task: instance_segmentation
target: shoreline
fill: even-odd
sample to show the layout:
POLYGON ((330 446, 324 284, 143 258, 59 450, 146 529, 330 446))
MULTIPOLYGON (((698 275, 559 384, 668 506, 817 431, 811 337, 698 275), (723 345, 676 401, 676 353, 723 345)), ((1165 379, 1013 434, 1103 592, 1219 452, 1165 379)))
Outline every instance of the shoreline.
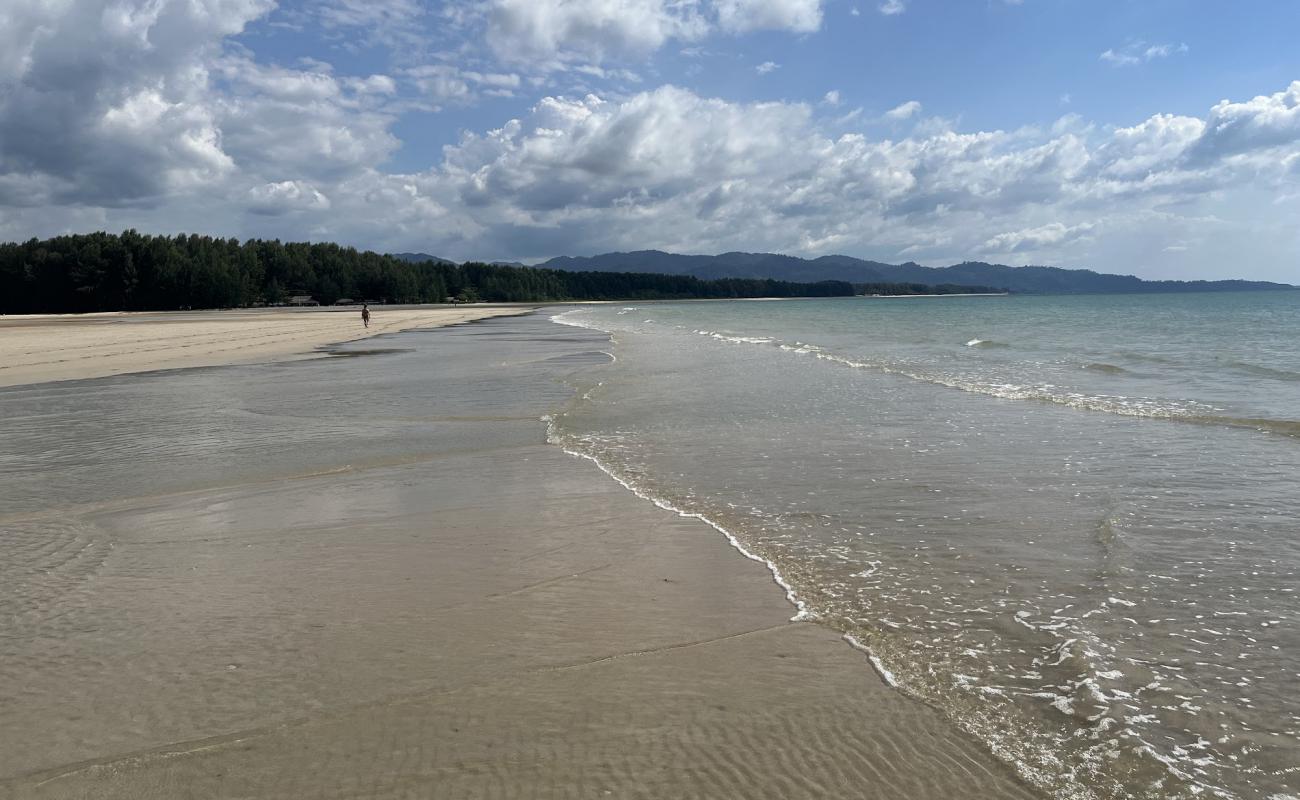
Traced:
POLYGON ((1004 297, 1011 296, 1012 292, 994 292, 990 293, 955 293, 933 294, 903 294, 893 295, 871 294, 857 295, 857 297, 872 299, 918 298, 922 297, 931 298, 954 297, 1004 297))
MULTIPOLYGON (((0 762, 0 790, 21 798, 357 796, 396 798, 426 790, 441 796, 858 796, 944 800, 958 792, 1022 799, 1035 796, 1006 768, 928 707, 887 686, 836 631, 790 618, 789 604, 772 590, 772 573, 741 557, 715 526, 637 497, 596 465, 549 443, 539 417, 557 407, 555 383, 577 368, 599 340, 534 315, 436 331, 395 333, 357 358, 181 371, 114 383, 129 411, 122 424, 149 429, 132 403, 166 402, 170 388, 203 404, 209 385, 241 398, 275 375, 295 398, 334 392, 325 430, 360 428, 339 446, 337 471, 306 476, 282 464, 250 464, 247 482, 220 470, 225 485, 186 488, 191 459, 162 450, 142 463, 183 491, 137 498, 107 485, 119 501, 109 510, 62 505, 40 480, 37 518, 87 531, 109 548, 72 608, 54 607, 31 640, 18 636, 0 648, 56 639, 64 655, 55 659, 41 649, 1 654, 0 679, 25 688, 22 698, 0 706, 0 752, 30 762, 24 770, 0 762), (436 370, 435 392, 404 392, 394 376, 417 376, 436 370), (394 455, 382 432, 391 431, 412 453, 394 455), (375 385, 391 406, 374 408, 375 385)), ((280 440, 312 419, 271 413, 264 398, 228 425, 285 418, 280 440)), ((40 389, 74 409, 101 384, 69 382, 40 389)), ((0 390, 0 408, 21 410, 26 389, 0 390)))

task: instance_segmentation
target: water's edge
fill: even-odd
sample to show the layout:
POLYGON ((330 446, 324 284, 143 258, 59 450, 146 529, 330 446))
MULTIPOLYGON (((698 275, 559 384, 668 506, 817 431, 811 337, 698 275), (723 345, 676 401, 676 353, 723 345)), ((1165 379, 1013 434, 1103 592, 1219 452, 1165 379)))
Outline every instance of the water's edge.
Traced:
MULTIPOLYGON (((954 729, 966 735, 986 753, 1009 771, 1022 784, 1046 795, 1049 787, 1035 775, 1031 766, 1003 752, 947 716, 941 707, 907 690, 869 645, 849 631, 837 627, 810 608, 782 574, 777 564, 746 547, 733 532, 704 514, 686 510, 623 479, 597 457, 566 445, 557 430, 556 418, 566 412, 562 410, 540 417, 546 428, 546 441, 572 457, 590 462, 609 478, 637 497, 680 517, 701 522, 723 536, 731 547, 747 559, 763 564, 767 569, 774 584, 783 591, 785 599, 796 611, 788 621, 816 624, 838 634, 846 646, 861 654, 880 681, 912 702, 919 703, 934 710, 954 729)), ((550 321, 559 325, 575 327, 605 335, 613 348, 618 343, 613 333, 566 321, 557 314, 550 317, 550 321)), ((587 399, 591 389, 583 393, 575 386, 574 394, 566 406, 571 407, 587 399)), ((617 359, 613 352, 607 352, 612 361, 617 359)))

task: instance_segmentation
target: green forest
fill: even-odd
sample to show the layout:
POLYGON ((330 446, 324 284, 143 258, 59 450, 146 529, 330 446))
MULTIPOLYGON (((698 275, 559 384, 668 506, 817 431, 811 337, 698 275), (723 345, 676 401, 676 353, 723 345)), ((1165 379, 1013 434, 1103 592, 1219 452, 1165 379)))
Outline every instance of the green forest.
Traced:
POLYGON ((766 279, 702 280, 691 276, 608 272, 575 272, 484 264, 409 263, 390 256, 327 243, 283 243, 277 240, 236 240, 197 235, 151 236, 128 230, 119 235, 102 232, 0 244, 0 313, 71 313, 105 311, 231 308, 282 304, 297 296, 309 295, 323 306, 345 300, 379 303, 496 302, 546 302, 576 300, 640 300, 659 299, 845 296, 855 294, 853 285, 838 280, 804 284, 766 279))

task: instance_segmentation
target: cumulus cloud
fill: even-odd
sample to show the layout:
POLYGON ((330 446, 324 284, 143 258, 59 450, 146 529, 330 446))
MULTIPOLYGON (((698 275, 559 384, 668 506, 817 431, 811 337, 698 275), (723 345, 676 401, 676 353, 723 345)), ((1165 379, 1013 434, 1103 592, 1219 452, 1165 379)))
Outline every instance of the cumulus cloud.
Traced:
POLYGON ((1099 172, 1105 177, 1139 181, 1145 176, 1168 172, 1176 169, 1191 145, 1201 138, 1206 124, 1198 118, 1158 113, 1136 126, 1116 128, 1108 141, 1098 149, 1099 160, 1104 165, 1099 172))
POLYGON ((771 61, 766 61, 754 67, 756 72, 761 75, 767 74, 774 71, 780 67, 780 65, 771 61))
POLYGON ((0 50, 0 203, 22 185, 47 204, 153 208, 169 198, 205 193, 266 214, 268 200, 294 200, 298 207, 323 211, 330 208, 322 193, 304 188, 312 181, 333 181, 386 159, 400 144, 388 130, 392 117, 383 106, 397 91, 397 83, 388 75, 335 76, 328 64, 306 59, 304 70, 259 63, 243 48, 226 46, 226 40, 271 10, 266 0, 156 0, 105 4, 86 0, 57 3, 17 0, 0 9, 0 35, 17 48, 0 50), (288 199, 286 187, 296 187, 298 195, 288 199))
POLYGON ((223 38, 237 32, 270 8, 263 0, 192 0, 188 2, 116 3, 108 7, 90 0, 51 3, 44 0, 10 0, 0 12, 0 121, 0 175, 48 175, 51 190, 61 202, 113 205, 140 201, 222 178, 235 166, 225 149, 214 109, 206 103, 207 63, 223 38))
POLYGON ((242 56, 223 58, 216 62, 214 71, 238 89, 231 93, 211 93, 208 103, 217 116, 224 148, 244 172, 278 178, 297 177, 312 180, 336 180, 347 174, 383 161, 401 145, 388 129, 393 117, 383 110, 385 90, 392 81, 386 76, 347 81, 316 70, 294 70, 262 65, 242 56))
POLYGON ((1262 95, 1245 102, 1220 101, 1212 108, 1204 126, 1203 132, 1196 144, 1195 157, 1207 161, 1293 144, 1300 138, 1300 81, 1293 81, 1286 90, 1269 95, 1262 95))
POLYGON ((591 95, 583 99, 545 98, 528 117, 482 135, 469 135, 449 150, 440 177, 451 182, 467 207, 509 205, 537 224, 551 224, 550 214, 565 215, 611 208, 646 209, 694 195, 700 199, 726 181, 764 180, 762 172, 783 158, 797 141, 808 143, 810 110, 803 106, 778 103, 741 105, 703 98, 671 86, 633 96, 622 103, 609 103, 591 95))
POLYGON ((321 211, 329 209, 331 204, 328 198, 313 186, 303 181, 286 180, 278 182, 261 184, 249 190, 249 202, 248 209, 253 213, 271 216, 277 216, 295 211, 321 211))
POLYGON ((497 56, 508 61, 518 61, 579 58, 600 61, 612 56, 645 55, 659 48, 670 39, 693 40, 702 37, 708 29, 708 23, 697 4, 669 2, 665 0, 492 0, 488 13, 487 39, 497 56))
MULTIPOLYGON (((1173 230, 1181 223, 1158 209, 1208 192, 1255 185, 1262 171, 1300 153, 1300 131, 1291 131, 1292 89, 1243 103, 1219 103, 1205 119, 1158 114, 1136 126, 1105 130, 1082 124, 1059 125, 1049 132, 963 132, 940 130, 896 140, 875 140, 859 132, 835 135, 823 130, 810 106, 796 103, 729 103, 670 86, 620 99, 549 97, 499 129, 464 135, 435 170, 408 178, 421 194, 442 199, 441 218, 468 240, 491 240, 515 257, 651 246, 698 251, 742 247, 812 252, 886 246, 915 255, 988 253, 1050 256, 1083 252, 1100 238, 1145 222, 1173 230), (1234 145, 1212 162, 1197 166, 1197 154, 1221 127, 1234 145), (1267 149, 1238 152, 1248 142, 1267 149)), ((1271 180, 1296 184, 1296 177, 1278 166, 1271 180)))
POLYGON ((887 0, 879 6, 880 12, 885 15, 890 16, 901 14, 906 10, 906 6, 904 0, 887 0))

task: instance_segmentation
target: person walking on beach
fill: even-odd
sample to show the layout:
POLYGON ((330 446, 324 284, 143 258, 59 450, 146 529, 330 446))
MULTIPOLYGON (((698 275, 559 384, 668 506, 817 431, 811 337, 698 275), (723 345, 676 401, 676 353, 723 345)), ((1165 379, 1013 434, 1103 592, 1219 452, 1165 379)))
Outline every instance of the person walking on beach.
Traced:
POLYGON ((363 308, 361 312, 361 316, 363 323, 364 327, 368 328, 370 320, 371 314, 367 304, 363 304, 363 308))

